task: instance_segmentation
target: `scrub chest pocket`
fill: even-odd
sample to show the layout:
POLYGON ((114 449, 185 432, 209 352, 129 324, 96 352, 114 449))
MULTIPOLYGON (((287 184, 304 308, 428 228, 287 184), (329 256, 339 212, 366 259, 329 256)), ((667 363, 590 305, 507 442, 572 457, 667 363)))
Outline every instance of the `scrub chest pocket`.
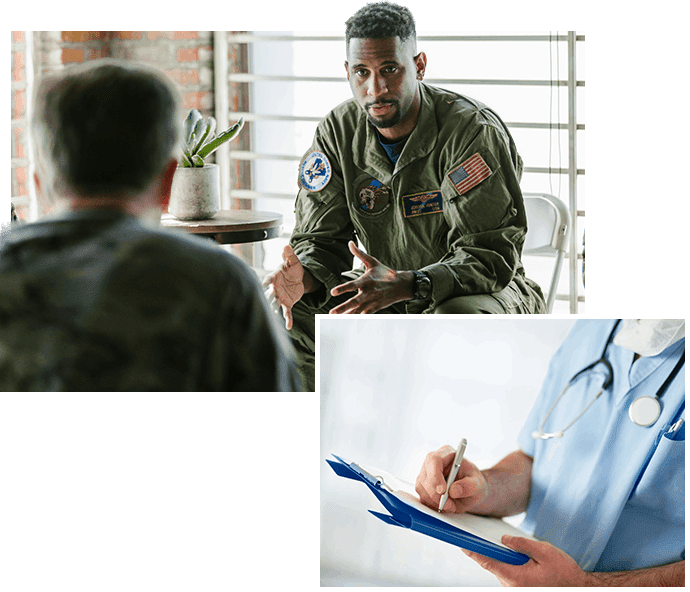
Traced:
POLYGON ((664 434, 639 480, 630 497, 629 503, 634 506, 644 507, 648 511, 676 523, 684 523, 684 504, 678 503, 678 499, 684 499, 685 463, 685 441, 671 438, 664 434))

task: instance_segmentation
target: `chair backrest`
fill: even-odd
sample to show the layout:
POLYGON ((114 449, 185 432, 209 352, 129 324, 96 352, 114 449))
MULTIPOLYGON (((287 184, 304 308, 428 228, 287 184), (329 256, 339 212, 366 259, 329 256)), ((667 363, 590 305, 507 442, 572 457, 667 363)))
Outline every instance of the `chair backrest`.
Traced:
POLYGON ((563 260, 567 249, 567 241, 570 228, 568 208, 560 199, 552 195, 540 193, 523 193, 528 229, 522 254, 554 257, 555 259, 549 288, 547 292, 547 312, 551 314, 554 303, 563 260))

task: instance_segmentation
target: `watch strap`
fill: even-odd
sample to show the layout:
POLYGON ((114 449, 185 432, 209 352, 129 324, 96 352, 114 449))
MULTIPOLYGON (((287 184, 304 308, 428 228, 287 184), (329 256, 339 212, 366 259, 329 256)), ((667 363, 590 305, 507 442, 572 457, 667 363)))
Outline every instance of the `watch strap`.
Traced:
POLYGON ((415 277, 414 296, 413 301, 418 301, 427 300, 431 293, 431 280, 428 275, 420 271, 412 271, 415 277))

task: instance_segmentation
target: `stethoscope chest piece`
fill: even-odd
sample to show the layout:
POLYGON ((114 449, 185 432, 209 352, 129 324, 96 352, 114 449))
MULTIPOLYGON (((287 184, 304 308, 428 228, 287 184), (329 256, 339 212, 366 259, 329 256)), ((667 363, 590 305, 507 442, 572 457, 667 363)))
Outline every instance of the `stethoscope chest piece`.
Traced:
MULTIPOLYGON (((574 376, 554 402, 544 418, 540 428, 532 433, 533 439, 542 439, 561 438, 566 430, 572 426, 613 382, 613 370, 611 364, 605 357, 608 347, 612 340, 617 327, 621 320, 615 323, 606 343, 600 359, 582 369, 574 376), (606 378, 600 390, 581 412, 562 430, 551 433, 544 432, 543 428, 555 407, 569 388, 571 383, 584 373, 594 368, 598 364, 604 364, 606 372, 606 378)), ((661 404, 659 400, 669 385, 673 381, 680 369, 684 364, 685 352, 681 356, 661 387, 657 391, 655 396, 640 396, 633 401, 629 408, 630 419, 637 425, 641 427, 647 427, 653 425, 659 418, 661 414, 661 404)))
POLYGON ((655 423, 659 417, 661 412, 661 406, 656 397, 648 396, 641 396, 633 401, 629 408, 629 415, 632 421, 637 425, 643 427, 647 427, 655 423))

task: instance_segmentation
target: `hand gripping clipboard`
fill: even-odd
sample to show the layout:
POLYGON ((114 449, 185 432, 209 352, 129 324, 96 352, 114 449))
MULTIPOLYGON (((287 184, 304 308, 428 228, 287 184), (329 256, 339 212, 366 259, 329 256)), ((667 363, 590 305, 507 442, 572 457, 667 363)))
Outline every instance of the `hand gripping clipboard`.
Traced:
POLYGON ((451 523, 464 523, 477 533, 489 528, 494 539, 499 538, 500 533, 533 538, 499 519, 471 515, 455 516, 437 513, 423 505, 416 497, 407 492, 394 490, 386 481, 394 481, 398 484, 408 485, 379 470, 362 467, 333 454, 336 461, 326 460, 337 475, 365 483, 390 514, 385 514, 371 510, 369 512, 386 523, 415 531, 471 551, 514 565, 521 565, 530 560, 528 556, 510 549, 499 543, 494 542, 451 523))

